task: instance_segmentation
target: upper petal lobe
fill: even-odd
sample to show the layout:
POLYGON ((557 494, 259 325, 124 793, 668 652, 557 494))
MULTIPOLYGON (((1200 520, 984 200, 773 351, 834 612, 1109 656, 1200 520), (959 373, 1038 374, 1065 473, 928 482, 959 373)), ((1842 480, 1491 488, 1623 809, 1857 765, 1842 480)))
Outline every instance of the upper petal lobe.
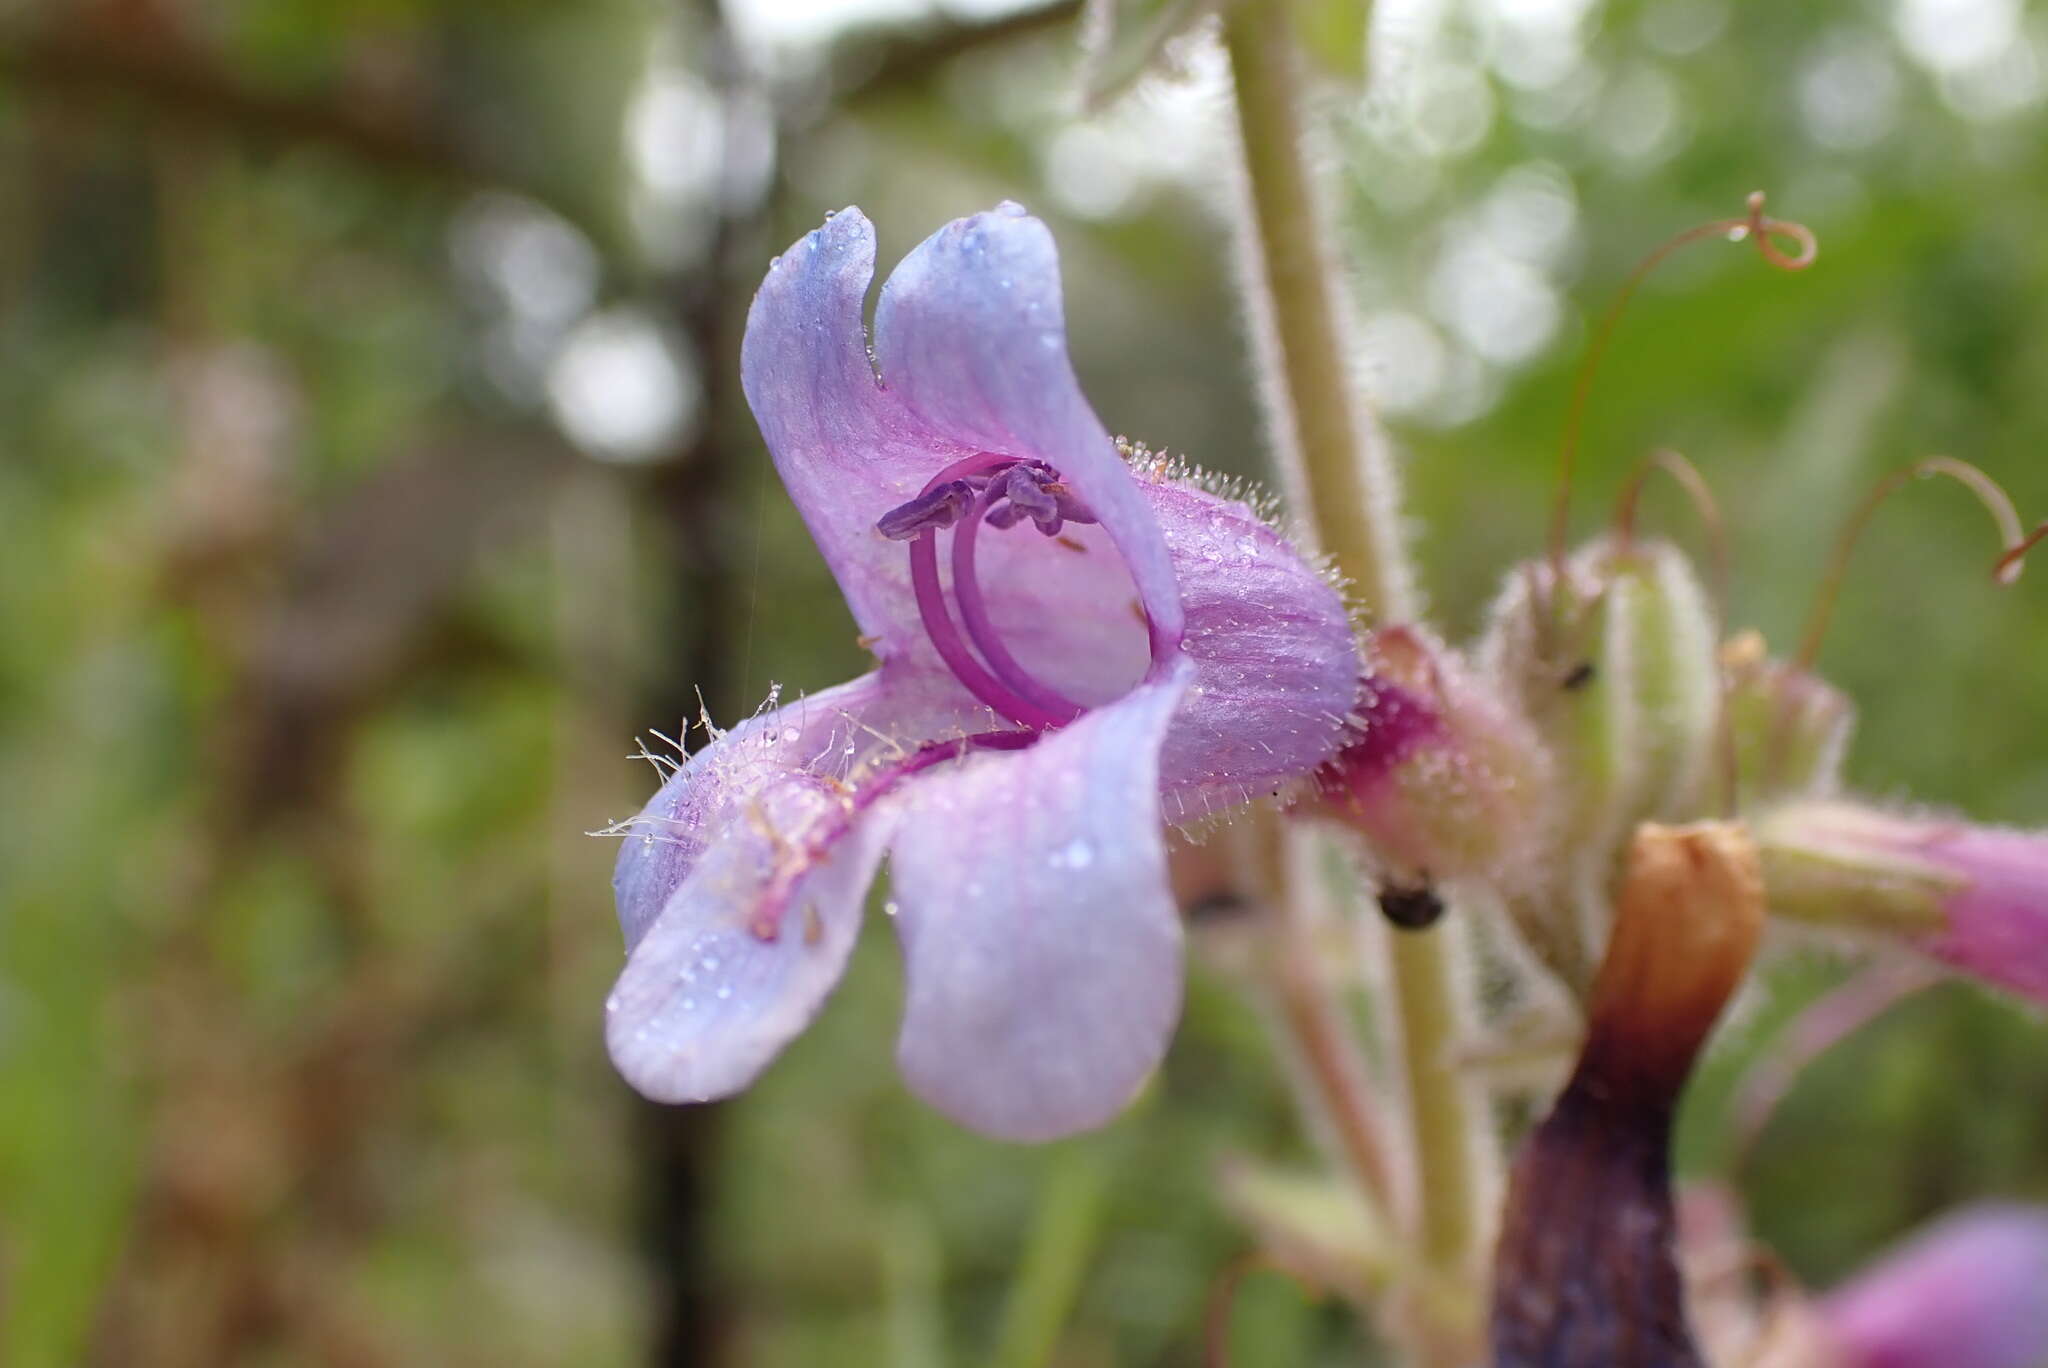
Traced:
POLYGON ((903 259, 884 287, 876 311, 875 348, 885 383, 930 429, 971 448, 1043 460, 1057 469, 1099 518, 1136 584, 1159 655, 1177 641, 1181 628, 1179 597, 1165 544, 1113 442, 1081 392, 1068 356, 1057 253, 1048 229, 1016 205, 948 223, 903 259))
POLYGON ((742 351, 742 385, 779 474, 838 583, 861 630, 901 655, 914 652, 922 642, 902 547, 881 537, 874 525, 883 514, 915 496, 929 477, 949 461, 970 452, 929 429, 878 384, 869 359, 863 313, 875 259, 874 231, 859 211, 848 208, 794 244, 773 264, 750 309, 742 351))

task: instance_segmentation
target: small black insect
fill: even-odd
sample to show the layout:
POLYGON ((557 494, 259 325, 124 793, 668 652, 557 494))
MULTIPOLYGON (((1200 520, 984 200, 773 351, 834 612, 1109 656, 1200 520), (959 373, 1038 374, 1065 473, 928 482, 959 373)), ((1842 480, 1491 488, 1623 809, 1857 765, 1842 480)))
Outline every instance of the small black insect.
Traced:
POLYGON ((1386 886, 1379 891, 1378 900, 1380 909, 1392 925, 1403 930, 1422 930, 1434 924, 1444 912, 1444 905, 1432 889, 1426 886, 1412 887, 1386 886))
POLYGON ((1596 673, 1596 666, 1590 659, 1579 663, 1565 676, 1561 683, 1561 688, 1567 691, 1575 691, 1584 687, 1592 681, 1596 673))

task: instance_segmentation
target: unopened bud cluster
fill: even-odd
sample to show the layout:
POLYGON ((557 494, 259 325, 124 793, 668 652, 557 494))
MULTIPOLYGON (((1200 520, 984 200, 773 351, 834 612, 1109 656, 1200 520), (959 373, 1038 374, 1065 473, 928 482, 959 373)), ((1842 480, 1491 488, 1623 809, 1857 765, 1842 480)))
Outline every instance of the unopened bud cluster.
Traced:
POLYGON ((1722 639, 1714 610, 1685 556, 1667 543, 1609 534, 1560 559, 1530 562, 1511 571, 1476 646, 1462 653, 1412 625, 1382 628, 1368 640, 1356 716, 1358 738, 1318 772, 1314 808, 1363 834, 1389 907, 1435 906, 1433 888, 1473 878, 1501 891, 1529 948, 1583 1000, 1613 924, 1624 852, 1642 824, 1728 817, 1745 820, 1762 848, 1771 910, 1783 919, 1884 938, 2033 997, 2048 998, 2048 836, 1889 813, 1841 797, 1840 771, 1855 719, 1850 699, 1803 666, 1771 658, 1754 631, 1722 639))

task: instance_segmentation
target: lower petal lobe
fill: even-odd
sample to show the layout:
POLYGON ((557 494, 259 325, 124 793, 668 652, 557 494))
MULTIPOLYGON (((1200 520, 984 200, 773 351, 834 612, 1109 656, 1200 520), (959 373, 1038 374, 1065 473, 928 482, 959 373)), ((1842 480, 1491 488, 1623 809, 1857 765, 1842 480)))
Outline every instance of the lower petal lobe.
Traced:
POLYGON ((921 740, 986 719, 950 678, 892 667, 750 719, 722 734, 689 759, 627 828, 613 885, 630 956, 607 1007, 607 1043, 622 1074, 640 1091, 660 1101, 687 1101, 723 1096, 744 1086, 811 1020, 843 971, 892 816, 887 810, 850 812, 849 794, 862 775, 914 750, 921 740))
MULTIPOLYGON (((633 951, 607 1004, 606 1047, 622 1075, 643 1095, 666 1102, 702 1101, 731 1094, 749 1084, 780 1050, 809 1024, 845 969, 886 832, 885 819, 877 814, 849 829, 796 883, 775 934, 765 935, 748 917, 749 894, 770 880, 783 853, 765 830, 728 831, 697 863, 633 951)), ((763 797, 769 822, 799 823, 805 807, 821 810, 831 799, 783 781, 779 792, 763 797)))
POLYGON ((952 1118, 994 1137, 1027 1141, 1050 1139, 1098 1126, 1118 1113, 1160 1061, 1180 1010, 1181 922, 1167 886, 1158 786, 1158 748, 1192 670, 1183 661, 1166 680, 1147 684, 1018 753, 978 757, 922 777, 903 797, 891 855, 898 930, 907 960, 907 998, 897 1057, 910 1088, 952 1118))

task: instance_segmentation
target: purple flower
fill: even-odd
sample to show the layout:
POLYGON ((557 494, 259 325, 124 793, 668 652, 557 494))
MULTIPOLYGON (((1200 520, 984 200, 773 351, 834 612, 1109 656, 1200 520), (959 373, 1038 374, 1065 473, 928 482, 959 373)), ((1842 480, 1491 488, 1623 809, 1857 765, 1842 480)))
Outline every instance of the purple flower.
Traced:
POLYGON ((1979 826, 1953 819, 1899 814, 1843 801, 1794 802, 1768 815, 1758 824, 1773 908, 1800 919, 1892 933, 1931 958, 2039 1002, 2048 1003, 2048 834, 1979 826))
POLYGON ((694 755, 629 825, 614 884, 630 956, 608 1004, 608 1048, 627 1080, 659 1101, 707 1100, 742 1089, 813 1016, 844 969, 879 860, 891 859, 894 917, 908 968, 898 1064, 915 1092, 962 1123, 998 1137, 1037 1141, 1101 1124, 1123 1106, 1159 1061, 1179 1010, 1181 930, 1167 884, 1162 820, 1194 819, 1308 773, 1339 745, 1358 689, 1357 649, 1339 595, 1249 508, 1197 488, 1158 461, 1127 464, 1081 394, 1067 358, 1055 249, 1044 225, 1010 205, 947 225, 903 261, 880 293, 871 355, 861 316, 874 265, 873 229, 856 210, 841 211, 773 264, 748 316, 742 381, 774 462, 881 664, 873 673, 737 725, 694 755))
POLYGON ((1817 1308, 1822 1336, 1840 1368, 2035 1368, 2048 1361, 2048 1208, 1985 1205, 1947 1217, 1824 1298, 1817 1308))

